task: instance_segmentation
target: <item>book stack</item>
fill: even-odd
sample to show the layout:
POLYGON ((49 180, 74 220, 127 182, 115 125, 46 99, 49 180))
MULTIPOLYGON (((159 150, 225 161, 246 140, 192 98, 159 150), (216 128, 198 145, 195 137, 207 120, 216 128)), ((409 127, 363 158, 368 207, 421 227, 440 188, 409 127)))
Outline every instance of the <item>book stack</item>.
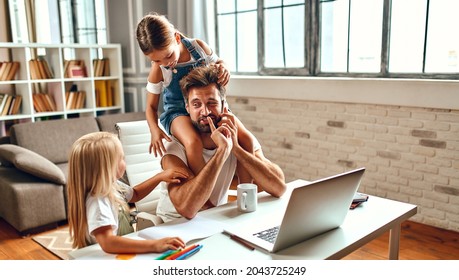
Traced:
POLYGON ((103 81, 99 80, 98 79, 95 83, 96 107, 107 107, 114 106, 114 101, 112 84, 110 80, 103 81))
POLYGON ((32 98, 33 96, 33 102, 34 108, 37 113, 42 112, 52 112, 57 110, 57 108, 54 100, 51 94, 47 93, 33 93, 32 98))
POLYGON ((11 62, 0 62, 0 81, 8 81, 13 80, 19 68, 20 64, 19 62, 13 61, 11 62))
POLYGON ((53 78, 53 75, 46 60, 41 58, 37 58, 39 59, 33 59, 29 61, 29 64, 31 79, 49 79, 53 78))
POLYGON ((0 93, 0 116, 13 115, 14 115, 18 113, 21 105, 22 100, 22 96, 20 95, 15 95, 3 93, 0 93))
POLYGON ((84 60, 65 60, 64 65, 64 74, 65 78, 82 78, 87 77, 86 67, 85 64, 84 60))
POLYGON ((84 107, 85 97, 86 95, 85 91, 69 91, 65 93, 66 103, 66 109, 69 110, 80 109, 84 107))
POLYGON ((108 58, 105 58, 101 59, 94 59, 93 62, 94 76, 97 77, 106 76, 110 76, 110 69, 109 60, 108 58))

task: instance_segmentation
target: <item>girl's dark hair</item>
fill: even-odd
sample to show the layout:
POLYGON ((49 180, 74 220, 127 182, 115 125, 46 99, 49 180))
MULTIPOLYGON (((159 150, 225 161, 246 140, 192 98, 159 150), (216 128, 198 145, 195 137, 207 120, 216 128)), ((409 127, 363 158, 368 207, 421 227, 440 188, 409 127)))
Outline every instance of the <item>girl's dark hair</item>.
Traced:
POLYGON ((149 54, 155 50, 162 50, 166 48, 174 42, 175 38, 175 32, 177 32, 173 24, 171 24, 165 16, 155 13, 145 15, 137 25, 136 33, 136 37, 140 48, 145 55, 149 54))

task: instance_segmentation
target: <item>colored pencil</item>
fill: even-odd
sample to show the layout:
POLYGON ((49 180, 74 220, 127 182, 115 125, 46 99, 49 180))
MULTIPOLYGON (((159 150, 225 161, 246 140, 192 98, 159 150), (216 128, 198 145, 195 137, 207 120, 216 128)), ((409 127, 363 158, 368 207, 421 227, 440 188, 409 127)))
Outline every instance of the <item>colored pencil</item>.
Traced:
POLYGON ((176 253, 180 251, 181 250, 169 250, 167 251, 155 259, 156 260, 163 260, 171 255, 176 253))
POLYGON ((167 260, 174 260, 178 257, 182 255, 199 246, 198 244, 194 244, 190 246, 171 255, 165 258, 167 260))
POLYGON ((186 253, 181 255, 182 256, 177 257, 176 260, 183 260, 190 257, 198 252, 203 246, 204 245, 200 245, 196 247, 186 253))

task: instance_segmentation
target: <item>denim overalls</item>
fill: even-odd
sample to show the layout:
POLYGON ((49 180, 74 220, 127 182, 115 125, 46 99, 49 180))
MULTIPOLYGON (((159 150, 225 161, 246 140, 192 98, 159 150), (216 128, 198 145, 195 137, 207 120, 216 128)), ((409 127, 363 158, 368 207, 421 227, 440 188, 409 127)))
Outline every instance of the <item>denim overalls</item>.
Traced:
POLYGON ((164 88, 163 95, 163 104, 164 112, 160 116, 160 121, 163 126, 166 130, 169 135, 171 134, 171 124, 174 119, 179 116, 187 116, 189 115, 185 108, 184 100, 179 83, 180 80, 186 75, 194 68, 205 64, 205 58, 201 57, 189 40, 183 37, 182 36, 181 41, 185 46, 195 60, 194 62, 189 63, 182 65, 177 65, 175 69, 178 71, 172 73, 172 79, 168 87, 164 88))

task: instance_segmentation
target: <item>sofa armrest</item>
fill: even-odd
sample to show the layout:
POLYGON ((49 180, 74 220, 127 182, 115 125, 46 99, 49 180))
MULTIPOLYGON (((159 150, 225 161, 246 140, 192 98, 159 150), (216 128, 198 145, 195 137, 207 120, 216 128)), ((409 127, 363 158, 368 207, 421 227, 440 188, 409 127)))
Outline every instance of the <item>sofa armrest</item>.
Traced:
POLYGON ((13 166, 22 171, 40 178, 54 183, 63 185, 66 184, 66 179, 64 174, 60 168, 53 163, 47 159, 40 155, 34 152, 17 145, 9 144, 0 145, 0 161, 3 166, 13 166))

